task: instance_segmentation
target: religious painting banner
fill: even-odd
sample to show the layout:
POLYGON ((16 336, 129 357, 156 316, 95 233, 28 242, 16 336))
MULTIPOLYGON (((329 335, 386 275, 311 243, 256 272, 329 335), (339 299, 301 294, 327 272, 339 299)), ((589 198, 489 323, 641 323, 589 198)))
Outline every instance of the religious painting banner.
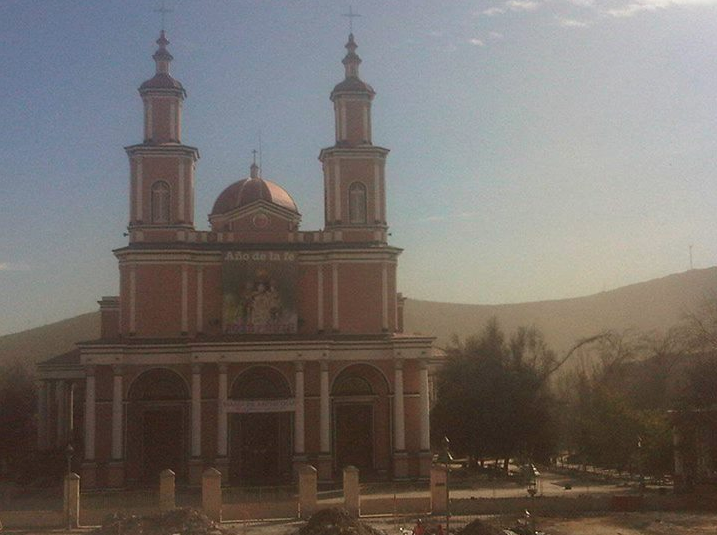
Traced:
POLYGON ((280 399, 257 399, 235 400, 227 400, 224 404, 225 410, 229 413, 264 413, 291 412, 295 412, 295 398, 282 398, 280 399))
POLYGON ((223 294, 223 329, 225 333, 238 334, 283 334, 296 332, 298 319, 296 303, 297 269, 296 253, 286 251, 230 251, 224 254, 222 274, 223 294))

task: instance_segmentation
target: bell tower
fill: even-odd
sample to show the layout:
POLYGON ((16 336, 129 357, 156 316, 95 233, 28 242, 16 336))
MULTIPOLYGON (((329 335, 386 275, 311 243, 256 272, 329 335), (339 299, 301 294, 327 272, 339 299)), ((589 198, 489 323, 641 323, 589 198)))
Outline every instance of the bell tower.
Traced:
POLYGON ((342 62, 345 69, 345 79, 333 88, 330 98, 334 105, 335 119, 335 145, 322 150, 319 157, 323 167, 325 200, 325 230, 333 230, 339 241, 386 242, 385 184, 384 173, 385 161, 389 150, 372 144, 371 123, 371 106, 375 93, 370 85, 361 80, 359 74, 360 58, 356 53, 357 46, 352 32, 345 47, 348 51, 342 62))
POLYGON ((194 179, 195 163, 199 157, 198 149, 181 144, 181 126, 182 106, 186 93, 181 83, 170 75, 170 64, 173 58, 167 49, 169 43, 163 29, 157 42, 158 48, 153 56, 156 66, 155 75, 140 86, 139 91, 144 107, 144 130, 143 143, 125 148, 130 160, 130 205, 129 228, 131 232, 131 241, 150 239, 173 240, 176 234, 168 231, 194 228, 194 179))

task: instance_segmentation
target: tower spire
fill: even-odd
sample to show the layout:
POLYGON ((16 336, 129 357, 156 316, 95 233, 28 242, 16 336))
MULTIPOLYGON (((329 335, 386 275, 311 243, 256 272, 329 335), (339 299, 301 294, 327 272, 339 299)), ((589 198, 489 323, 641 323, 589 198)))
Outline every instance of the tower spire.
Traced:
POLYGON ((166 47, 170 42, 166 37, 166 33, 163 28, 160 32, 160 36, 157 40, 158 50, 152 56, 156 63, 156 74, 169 74, 169 63, 173 60, 173 56, 169 52, 166 47))
POLYGON ((342 62, 345 67, 345 72, 346 78, 359 78, 359 66, 362 61, 360 57, 355 52, 358 46, 355 42, 353 33, 350 32, 347 44, 345 46, 347 53, 342 62))

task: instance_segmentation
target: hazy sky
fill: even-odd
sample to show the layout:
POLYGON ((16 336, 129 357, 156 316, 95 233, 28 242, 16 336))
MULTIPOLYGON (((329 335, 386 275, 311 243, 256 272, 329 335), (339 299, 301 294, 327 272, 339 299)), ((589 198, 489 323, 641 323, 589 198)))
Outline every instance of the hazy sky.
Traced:
MULTIPOLYGON (((406 249, 400 259, 399 288, 411 298, 476 303, 518 302, 585 295, 689 268, 689 244, 694 244, 694 267, 717 265, 717 0, 351 0, 361 16, 354 24, 362 75, 378 91, 373 110, 374 142, 391 149, 387 168, 389 220, 393 244, 406 249)), ((0 12, 0 335, 94 310, 99 296, 117 294, 118 270, 112 250, 126 243, 128 163, 122 146, 141 142, 141 101, 135 88, 154 73, 152 55, 161 22, 149 1, 1 1, 0 12)), ((183 141, 200 148, 196 189, 196 221, 203 230, 214 199, 228 184, 245 176, 260 132, 263 140, 264 176, 282 184, 294 197, 303 215, 302 230, 322 227, 322 177, 317 153, 334 141, 330 89, 342 79, 348 3, 332 1, 168 1, 167 31, 174 60, 172 71, 189 92, 184 108, 183 141)))

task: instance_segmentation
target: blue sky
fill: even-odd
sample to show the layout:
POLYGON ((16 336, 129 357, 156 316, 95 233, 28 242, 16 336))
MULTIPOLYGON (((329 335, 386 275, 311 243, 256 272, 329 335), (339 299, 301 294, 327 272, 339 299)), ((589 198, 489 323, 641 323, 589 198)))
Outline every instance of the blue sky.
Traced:
MULTIPOLYGON (((691 243, 696 267, 717 265, 717 135, 717 0, 434 0, 390 1, 354 0, 356 38, 362 60, 362 77, 378 90, 374 106, 374 141, 388 148, 388 212, 393 244, 406 249, 400 259, 399 288, 411 298, 474 303, 520 302, 584 295, 688 269, 691 243)), ((6 0, 0 4, 0 272, 0 335, 94 310, 99 296, 117 294, 118 269, 111 250, 126 243, 128 164, 122 147, 141 141, 141 102, 135 88, 153 73, 152 55, 160 24, 155 3, 146 1, 48 1, 6 0)), ((183 142, 200 147, 196 199, 196 226, 207 229, 206 216, 221 189, 246 175, 252 151, 262 136, 264 175, 284 186, 294 197, 303 214, 303 230, 322 227, 322 182, 318 151, 333 142, 333 122, 329 91, 341 79, 348 4, 330 1, 168 1, 167 27, 174 74, 186 87, 183 142)))

